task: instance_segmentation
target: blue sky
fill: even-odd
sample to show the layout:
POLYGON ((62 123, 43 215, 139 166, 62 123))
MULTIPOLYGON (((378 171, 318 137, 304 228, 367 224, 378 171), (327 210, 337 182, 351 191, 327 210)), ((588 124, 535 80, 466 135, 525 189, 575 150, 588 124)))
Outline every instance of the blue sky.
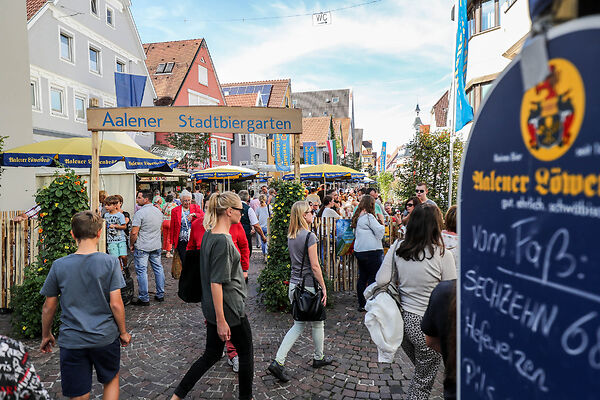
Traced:
POLYGON ((132 0, 132 11, 143 42, 155 42, 205 37, 221 83, 271 79, 292 78, 292 91, 352 88, 354 92, 356 127, 364 128, 364 139, 374 140, 375 150, 379 151, 383 140, 388 141, 388 152, 411 139, 415 105, 418 99, 423 121, 428 124, 430 108, 450 85, 451 78, 454 35, 450 14, 452 0, 384 0, 344 10, 332 11, 332 25, 313 27, 311 14, 364 3, 370 0, 287 1, 171 0, 165 3, 152 0, 132 0), (287 17, 299 14, 310 14, 305 16, 287 17))

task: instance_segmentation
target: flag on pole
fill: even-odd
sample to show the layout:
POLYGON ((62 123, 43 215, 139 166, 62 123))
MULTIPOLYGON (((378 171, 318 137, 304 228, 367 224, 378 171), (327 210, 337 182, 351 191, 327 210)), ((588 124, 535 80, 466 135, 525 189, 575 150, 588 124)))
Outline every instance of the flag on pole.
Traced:
POLYGON ((386 170, 386 142, 382 142, 382 146, 380 164, 380 172, 385 172, 386 170))
POLYGON ((327 149, 330 156, 330 164, 337 164, 337 156, 336 141, 334 140, 327 140, 327 149))
POLYGON ((304 156, 304 164, 311 165, 317 165, 317 144, 314 140, 310 142, 303 142, 304 156))
POLYGON ((114 74, 115 78, 115 87, 116 91, 117 107, 137 107, 141 106, 145 88, 146 80, 146 76, 127 74, 115 72, 114 74))
POLYGON ((473 110, 467 99, 465 91, 465 82, 467 66, 468 35, 467 26, 467 0, 458 0, 458 22, 456 40, 455 67, 454 73, 455 107, 455 131, 459 131, 469 122, 473 120, 473 110))

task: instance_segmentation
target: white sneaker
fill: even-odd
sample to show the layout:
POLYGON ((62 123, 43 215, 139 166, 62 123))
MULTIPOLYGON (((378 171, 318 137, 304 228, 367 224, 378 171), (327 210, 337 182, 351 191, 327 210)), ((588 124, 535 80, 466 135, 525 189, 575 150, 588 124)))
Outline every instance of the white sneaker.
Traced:
POLYGON ((236 356, 231 359, 228 359, 228 363, 231 367, 232 365, 233 372, 238 373, 239 371, 239 358, 240 357, 236 356))

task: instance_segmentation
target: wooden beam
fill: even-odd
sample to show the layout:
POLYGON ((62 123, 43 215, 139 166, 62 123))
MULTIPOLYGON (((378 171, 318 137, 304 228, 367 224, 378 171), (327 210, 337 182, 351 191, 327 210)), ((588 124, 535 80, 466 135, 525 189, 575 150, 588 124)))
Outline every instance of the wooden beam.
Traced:
POLYGON ((90 183, 90 207, 92 211, 97 212, 99 209, 99 167, 100 169, 99 158, 100 147, 99 138, 99 131, 92 131, 92 139, 91 141, 92 145, 91 160, 90 183))
POLYGON ((294 177, 297 182, 300 182, 300 136, 299 134, 295 134, 293 135, 294 141, 294 146, 293 144, 294 152, 294 177))

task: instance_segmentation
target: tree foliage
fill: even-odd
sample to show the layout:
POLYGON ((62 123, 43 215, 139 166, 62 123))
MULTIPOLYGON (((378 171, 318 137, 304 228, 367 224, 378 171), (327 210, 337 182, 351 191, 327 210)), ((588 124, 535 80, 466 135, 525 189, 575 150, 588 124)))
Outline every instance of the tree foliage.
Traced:
POLYGON ((347 155, 341 159, 341 165, 354 169, 357 171, 361 171, 362 167, 361 165, 359 153, 347 153, 347 155))
POLYGON ((394 177, 392 173, 388 172, 380 172, 377 176, 377 183, 379 187, 380 194, 382 197, 384 202, 385 201, 391 200, 393 196, 392 189, 392 184, 394 181, 394 177))
MULTIPOLYGON (((70 234, 72 216, 77 212, 89 209, 88 196, 85 187, 85 182, 69 168, 62 176, 57 174, 52 183, 48 186, 39 190, 36 195, 36 203, 40 206, 39 219, 39 250, 37 261, 28 266, 25 271, 24 281, 22 285, 14 287, 11 302, 14 311, 12 322, 15 333, 31 338, 41 335, 41 311, 45 298, 39 293, 53 262, 58 259, 76 251, 76 244, 70 234)), ((52 329, 56 332, 58 328, 58 312, 52 329)))
POLYGON ((170 133, 165 140, 176 149, 188 151, 186 155, 179 163, 179 168, 184 169, 196 168, 202 165, 202 163, 209 159, 210 155, 210 133, 170 133))
MULTIPOLYGON (((450 133, 444 130, 433 133, 417 133, 408 145, 409 160, 402 168, 399 175, 400 184, 398 185, 397 192, 398 197, 403 200, 415 195, 416 183, 425 182, 428 188, 428 198, 433 199, 444 212, 448 206, 449 176, 450 148, 450 133)), ((456 199, 460 165, 464 144, 461 138, 456 138, 454 142, 453 169, 452 204, 456 204, 456 199)))

